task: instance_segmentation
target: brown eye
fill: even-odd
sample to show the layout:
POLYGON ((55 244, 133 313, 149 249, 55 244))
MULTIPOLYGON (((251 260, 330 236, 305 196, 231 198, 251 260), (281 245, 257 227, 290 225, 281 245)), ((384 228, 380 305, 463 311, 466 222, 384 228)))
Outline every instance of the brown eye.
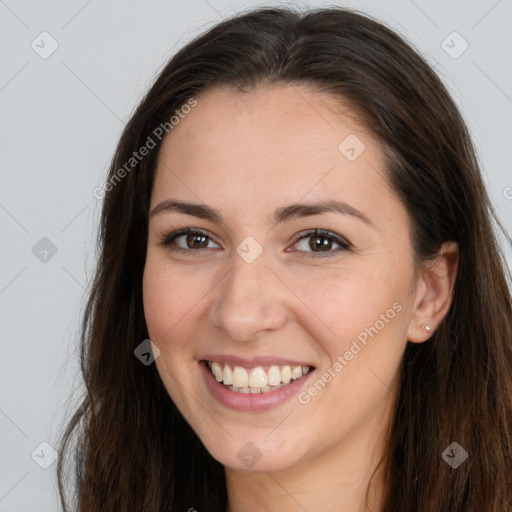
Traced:
POLYGON ((205 231, 197 229, 185 228, 171 233, 166 236, 162 243, 163 246, 168 246, 170 251, 180 251, 191 252, 194 250, 200 250, 207 249, 210 242, 214 243, 205 231))
POLYGON ((342 237, 331 232, 317 229, 305 233, 300 234, 304 235, 297 239, 294 245, 298 245, 300 250, 307 253, 312 257, 328 257, 333 255, 342 251, 350 250, 352 246, 347 240, 342 237), (338 247, 333 247, 333 244, 338 247))
POLYGON ((313 237, 310 237, 310 241, 309 245, 312 250, 318 249, 323 252, 329 250, 333 244, 333 240, 327 237, 323 236, 317 236, 313 237))
POLYGON ((207 239, 207 237, 201 234, 190 234, 188 235, 183 235, 187 238, 185 238, 185 243, 188 248, 206 248, 208 244, 207 239), (206 243, 205 245, 205 241, 206 239, 206 243))

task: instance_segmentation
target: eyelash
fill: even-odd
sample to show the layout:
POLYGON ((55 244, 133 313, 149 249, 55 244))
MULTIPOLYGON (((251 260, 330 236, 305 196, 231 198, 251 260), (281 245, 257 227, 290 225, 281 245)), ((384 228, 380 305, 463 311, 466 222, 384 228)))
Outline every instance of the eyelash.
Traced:
MULTIPOLYGON (((339 248, 330 250, 325 252, 304 251, 311 254, 307 257, 315 258, 319 258, 331 257, 340 252, 352 249, 352 244, 342 237, 329 231, 316 228, 312 230, 303 231, 298 234, 293 243, 294 245, 301 240, 316 237, 320 237, 330 239, 340 246, 339 248)), ((213 241, 213 240, 206 231, 198 228, 194 228, 186 227, 165 235, 161 241, 161 245, 166 247, 173 252, 201 252, 209 248, 192 249, 190 248, 185 249, 181 247, 170 247, 174 240, 180 236, 187 235, 202 235, 213 241)))

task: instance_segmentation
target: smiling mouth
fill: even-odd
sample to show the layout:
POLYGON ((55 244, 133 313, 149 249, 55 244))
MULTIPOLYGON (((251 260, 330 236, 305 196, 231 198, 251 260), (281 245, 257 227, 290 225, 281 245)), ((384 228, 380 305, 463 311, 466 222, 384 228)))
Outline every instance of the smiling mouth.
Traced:
POLYGON ((261 366, 250 368, 240 367, 214 361, 203 361, 217 381, 225 386, 228 390, 239 393, 250 394, 260 394, 269 392, 291 384, 308 374, 314 368, 310 366, 296 366, 286 365, 280 366, 276 365, 267 367, 261 366))

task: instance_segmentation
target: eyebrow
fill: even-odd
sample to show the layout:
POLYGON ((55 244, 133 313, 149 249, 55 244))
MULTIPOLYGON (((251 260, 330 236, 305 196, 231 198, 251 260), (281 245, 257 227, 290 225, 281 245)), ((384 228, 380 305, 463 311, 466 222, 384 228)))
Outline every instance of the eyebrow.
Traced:
MULTIPOLYGON (((333 200, 326 200, 328 201, 309 203, 296 203, 278 208, 272 215, 272 219, 275 224, 283 223, 293 219, 326 213, 339 213, 352 216, 359 219, 371 227, 375 227, 375 224, 363 213, 344 202, 333 200)), ((150 213, 150 217, 164 213, 180 213, 190 215, 217 223, 224 223, 221 213, 217 210, 205 204, 193 203, 172 199, 168 199, 159 203, 150 213)))

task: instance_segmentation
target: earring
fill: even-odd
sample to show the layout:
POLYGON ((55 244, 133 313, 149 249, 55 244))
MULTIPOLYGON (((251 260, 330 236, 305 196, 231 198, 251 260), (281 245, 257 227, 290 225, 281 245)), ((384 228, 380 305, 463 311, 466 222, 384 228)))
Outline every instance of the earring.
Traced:
POLYGON ((421 328, 425 330, 426 332, 430 332, 431 331, 431 327, 427 324, 423 324, 421 328))

